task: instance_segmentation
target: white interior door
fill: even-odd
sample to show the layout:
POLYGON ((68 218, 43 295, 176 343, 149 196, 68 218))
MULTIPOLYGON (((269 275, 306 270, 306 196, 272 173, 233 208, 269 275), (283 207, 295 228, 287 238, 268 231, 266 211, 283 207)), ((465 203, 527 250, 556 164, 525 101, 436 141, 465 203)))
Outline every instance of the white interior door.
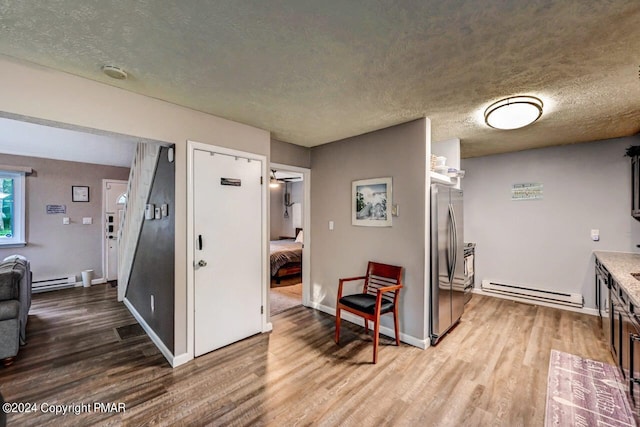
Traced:
POLYGON ((262 272, 263 266, 262 253, 262 161, 195 149, 194 153, 193 174, 195 264, 194 297, 194 353, 198 356, 260 332, 262 328, 262 272))
POLYGON ((117 241, 117 237, 126 200, 127 181, 117 180, 103 180, 103 222, 104 226, 103 233, 103 257, 104 273, 106 281, 117 280, 117 269, 118 265, 117 260, 118 256, 117 241))

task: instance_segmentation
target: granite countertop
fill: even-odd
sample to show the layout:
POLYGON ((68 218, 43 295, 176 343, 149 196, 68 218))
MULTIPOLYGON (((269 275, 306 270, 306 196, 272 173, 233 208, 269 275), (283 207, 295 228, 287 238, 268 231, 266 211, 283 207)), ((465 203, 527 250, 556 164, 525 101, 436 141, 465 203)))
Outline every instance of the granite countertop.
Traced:
POLYGON ((607 251, 594 251, 595 255, 598 259, 606 268, 617 283, 622 287, 636 307, 640 307, 640 281, 634 278, 630 273, 640 272, 640 253, 611 252, 607 251))

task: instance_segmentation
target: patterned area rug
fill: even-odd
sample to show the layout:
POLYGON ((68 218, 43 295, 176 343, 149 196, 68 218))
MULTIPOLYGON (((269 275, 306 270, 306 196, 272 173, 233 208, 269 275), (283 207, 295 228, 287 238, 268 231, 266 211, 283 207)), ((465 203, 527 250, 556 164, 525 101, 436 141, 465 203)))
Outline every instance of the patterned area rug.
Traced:
POLYGON ((272 287, 270 291, 270 312, 271 316, 281 313, 291 308, 298 306, 302 304, 302 283, 291 285, 287 285, 272 287))
POLYGON ((547 391, 545 426, 635 426, 636 424, 625 395, 625 383, 615 366, 558 351, 552 349, 550 360, 547 391))

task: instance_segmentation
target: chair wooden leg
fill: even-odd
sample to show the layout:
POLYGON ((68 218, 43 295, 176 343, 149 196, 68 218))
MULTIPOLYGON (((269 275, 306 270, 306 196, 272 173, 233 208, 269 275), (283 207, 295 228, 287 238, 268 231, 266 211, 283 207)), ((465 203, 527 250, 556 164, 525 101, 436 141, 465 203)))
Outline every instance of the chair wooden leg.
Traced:
POLYGON ((378 351, 379 337, 379 315, 375 321, 374 319, 374 326, 373 347, 374 345, 373 352, 373 363, 376 364, 377 362, 378 351))
POLYGON ((399 332, 399 331, 398 311, 397 306, 396 306, 394 310, 394 323, 395 333, 396 345, 398 346, 400 345, 399 332))
POLYGON ((338 307, 336 310, 336 315, 335 334, 335 342, 338 343, 339 343, 340 331, 341 317, 340 313, 341 311, 338 307))
POLYGON ((369 327, 368 321, 365 317, 364 321, 365 333, 368 334, 369 330, 368 325, 369 327))

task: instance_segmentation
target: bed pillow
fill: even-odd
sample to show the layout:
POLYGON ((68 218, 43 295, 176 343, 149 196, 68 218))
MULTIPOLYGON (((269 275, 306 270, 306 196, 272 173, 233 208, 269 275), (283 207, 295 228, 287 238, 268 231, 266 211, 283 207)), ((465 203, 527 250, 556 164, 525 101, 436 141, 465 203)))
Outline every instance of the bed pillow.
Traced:
POLYGON ((303 243, 303 230, 301 230, 298 234, 295 240, 295 242, 299 243, 303 243))

